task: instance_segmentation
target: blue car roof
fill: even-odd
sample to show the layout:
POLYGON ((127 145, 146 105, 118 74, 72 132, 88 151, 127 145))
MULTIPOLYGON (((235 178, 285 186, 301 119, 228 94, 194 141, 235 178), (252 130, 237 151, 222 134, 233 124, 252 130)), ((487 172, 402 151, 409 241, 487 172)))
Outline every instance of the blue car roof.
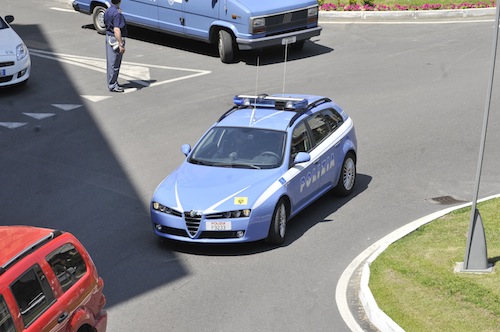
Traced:
MULTIPOLYGON (((280 109, 270 106, 264 106, 256 101, 255 103, 246 107, 230 110, 227 115, 223 116, 216 126, 233 127, 250 127, 274 130, 285 131, 294 117, 298 120, 301 114, 309 114, 314 111, 315 107, 309 107, 309 109, 280 109)), ((329 102, 331 105, 333 102, 325 97, 313 95, 299 94, 275 94, 265 98, 280 99, 280 98, 289 99, 306 100, 308 106, 320 101, 329 102)), ((247 97, 252 98, 252 96, 243 96, 242 98, 247 97)), ((236 95, 235 99, 241 97, 236 95)))

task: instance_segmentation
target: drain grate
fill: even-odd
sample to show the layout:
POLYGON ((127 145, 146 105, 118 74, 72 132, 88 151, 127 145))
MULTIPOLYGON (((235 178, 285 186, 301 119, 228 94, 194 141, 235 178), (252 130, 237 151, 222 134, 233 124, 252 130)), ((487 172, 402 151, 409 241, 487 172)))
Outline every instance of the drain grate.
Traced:
POLYGON ((428 201, 432 203, 444 205, 451 205, 461 203, 466 203, 467 201, 455 198, 456 197, 450 196, 439 196, 441 197, 436 197, 428 199, 425 199, 428 201))

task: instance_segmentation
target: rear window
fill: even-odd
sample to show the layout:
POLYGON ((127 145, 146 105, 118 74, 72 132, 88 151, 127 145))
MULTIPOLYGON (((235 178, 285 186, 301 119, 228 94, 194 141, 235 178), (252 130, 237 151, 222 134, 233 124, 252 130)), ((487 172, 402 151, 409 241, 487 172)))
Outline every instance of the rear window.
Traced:
POLYGON ((15 332, 15 329, 12 317, 3 296, 1 294, 0 297, 0 332, 15 332))
POLYGON ((53 303, 55 299, 47 279, 39 265, 35 265, 25 273, 11 285, 11 290, 16 300, 25 326, 28 326, 53 303))
POLYGON ((79 280, 84 275, 87 270, 86 265, 81 255, 73 244, 67 243, 48 255, 46 258, 58 279, 64 292, 65 292, 79 280))

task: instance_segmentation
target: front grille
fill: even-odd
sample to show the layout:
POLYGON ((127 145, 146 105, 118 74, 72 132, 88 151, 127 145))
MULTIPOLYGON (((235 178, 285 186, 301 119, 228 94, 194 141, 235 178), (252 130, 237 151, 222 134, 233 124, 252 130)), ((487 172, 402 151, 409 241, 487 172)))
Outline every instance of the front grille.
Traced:
POLYGON ((11 75, 12 76, 8 76, 0 77, 0 83, 3 83, 8 82, 12 80, 13 76, 11 75))
POLYGON ((0 67, 6 67, 13 66, 14 64, 14 62, 12 61, 8 61, 10 62, 0 62, 0 67))
POLYGON ((193 236, 195 236, 198 231, 201 221, 201 217, 191 217, 189 216, 189 212, 185 212, 185 218, 186 226, 190 235, 193 236))
POLYGON ((174 228, 166 226, 162 226, 160 230, 159 231, 163 233, 172 235, 184 237, 188 237, 188 235, 185 230, 181 229, 174 228))
POLYGON ((285 32, 290 32, 305 29, 308 23, 308 8, 297 11, 291 12, 270 16, 265 16, 266 24, 266 36, 270 36, 278 34, 285 32))
POLYGON ((239 238, 236 231, 202 231, 199 237, 201 239, 222 239, 239 238))

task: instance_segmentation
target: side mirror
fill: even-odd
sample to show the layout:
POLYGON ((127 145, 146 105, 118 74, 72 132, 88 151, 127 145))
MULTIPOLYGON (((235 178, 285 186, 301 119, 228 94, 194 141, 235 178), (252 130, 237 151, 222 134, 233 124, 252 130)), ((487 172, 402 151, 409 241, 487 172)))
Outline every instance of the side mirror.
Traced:
POLYGON ((187 156, 190 152, 191 150, 191 146, 188 144, 184 144, 183 146, 182 144, 181 150, 183 154, 187 156))
POLYGON ((10 15, 6 15, 8 16, 5 16, 5 21, 9 24, 13 22, 14 20, 14 16, 10 15))
POLYGON ((294 164, 298 164, 308 162, 312 159, 310 159, 310 154, 305 152, 299 152, 296 156, 294 160, 294 164))

